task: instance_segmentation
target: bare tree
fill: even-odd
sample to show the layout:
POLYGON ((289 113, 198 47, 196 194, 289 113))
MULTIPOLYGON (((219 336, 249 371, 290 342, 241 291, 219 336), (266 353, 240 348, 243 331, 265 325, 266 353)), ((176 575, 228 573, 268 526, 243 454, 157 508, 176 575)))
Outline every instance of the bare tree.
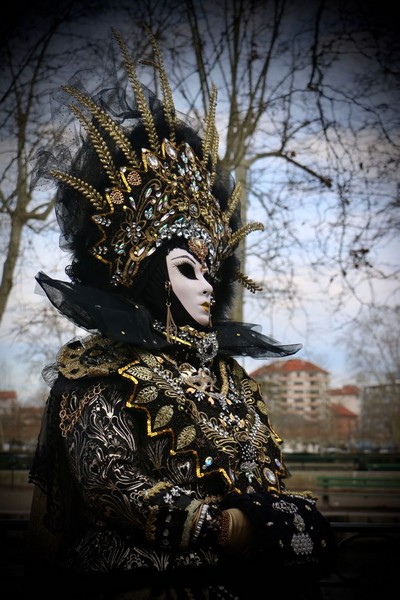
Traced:
POLYGON ((399 380, 400 374, 400 305, 393 307, 365 307, 357 319, 348 324, 340 339, 341 344, 347 349, 347 359, 357 377, 362 385, 386 385, 399 380))
MULTIPOLYGON (((2 216, 0 249, 4 258, 0 287, 0 323, 3 318, 9 296, 15 282, 18 261, 24 253, 23 243, 29 236, 41 234, 54 225, 53 204, 55 191, 36 184, 41 166, 36 158, 38 150, 48 149, 53 151, 64 128, 68 127, 72 118, 56 116, 59 122, 53 124, 50 109, 52 95, 79 70, 87 70, 92 81, 96 82, 104 76, 109 44, 110 28, 109 12, 115 7, 106 2, 76 2, 69 0, 57 3, 43 3, 44 7, 28 6, 22 22, 15 21, 4 37, 0 57, 2 73, 0 92, 1 103, 0 120, 1 135, 0 142, 0 212, 2 216), (96 28, 91 26, 96 18, 96 28)), ((146 4, 146 11, 157 14, 161 23, 161 12, 157 13, 155 6, 168 12, 166 0, 146 4)), ((119 7, 119 18, 123 21, 126 9, 122 3, 119 7)), ((135 15, 139 23, 143 18, 143 11, 138 10, 135 15)), ((136 43, 136 52, 141 53, 140 44, 136 43)), ((132 9, 135 2, 126 4, 132 9)))
MULTIPOLYGON (((262 2, 196 3, 186 0, 187 25, 173 43, 164 36, 175 64, 176 86, 199 119, 209 96, 209 81, 215 80, 220 91, 220 108, 226 128, 221 143, 223 164, 243 184, 242 216, 255 215, 264 222, 268 233, 258 236, 253 246, 247 247, 247 256, 257 255, 259 276, 268 291, 260 296, 263 307, 278 301, 292 302, 296 299, 295 272, 306 264, 311 270, 308 275, 329 291, 338 308, 349 294, 364 303, 366 283, 370 289, 369 301, 373 301, 374 283, 389 279, 398 291, 399 265, 394 261, 383 261, 379 256, 380 248, 397 240, 399 226, 398 209, 399 121, 396 109, 399 90, 396 61, 400 54, 395 28, 390 28, 389 16, 369 3, 297 2, 284 1, 262 2)), ((236 315, 242 317, 242 308, 238 305, 236 315)))
POLYGON ((362 390, 361 399, 360 438, 363 443, 372 443, 379 447, 400 447, 400 305, 392 307, 372 306, 364 307, 355 320, 348 324, 341 337, 341 345, 346 348, 347 360, 353 371, 362 390))
MULTIPOLYGON (((0 149, 0 163, 2 167, 0 177, 0 210, 2 217, 1 229, 2 235, 1 249, 4 259, 3 270, 0 285, 0 323, 12 288, 24 233, 30 230, 38 234, 49 226, 49 219, 53 206, 53 199, 36 193, 31 171, 36 151, 46 143, 51 144, 52 134, 44 117, 48 114, 49 92, 47 86, 59 65, 60 57, 52 53, 52 43, 60 27, 68 17, 68 10, 53 15, 45 27, 31 28, 32 35, 25 33, 25 44, 17 44, 11 31, 1 50, 2 77, 1 82, 1 104, 0 125, 2 133, 0 149)), ((21 35, 21 31, 16 27, 14 35, 21 35)))
POLYGON ((158 27, 170 15, 168 0, 154 0, 144 4, 139 2, 101 2, 67 0, 55 3, 43 1, 27 8, 21 19, 14 18, 10 27, 5 26, 0 49, 0 66, 1 70, 0 91, 1 100, 0 111, 0 193, 1 231, 0 248, 3 260, 3 270, 0 282, 0 323, 8 307, 9 322, 5 334, 9 340, 21 343, 20 359, 25 359, 26 369, 39 374, 44 364, 51 362, 62 342, 80 331, 64 319, 48 304, 39 305, 32 312, 32 298, 22 295, 10 306, 6 305, 18 279, 23 281, 28 263, 35 264, 35 270, 55 267, 52 261, 53 254, 59 257, 54 247, 45 247, 40 260, 36 252, 37 238, 43 241, 49 232, 57 230, 53 211, 55 186, 40 179, 41 164, 38 155, 44 150, 55 156, 59 141, 67 129, 70 136, 79 136, 79 130, 75 131, 69 111, 55 99, 61 85, 66 83, 79 71, 85 71, 84 76, 93 90, 104 85, 112 61, 110 53, 111 25, 118 27, 131 21, 130 11, 135 12, 136 26, 132 23, 130 39, 135 39, 135 53, 141 56, 148 41, 139 26, 143 21, 152 26, 153 15, 157 15, 158 27), (43 256, 48 256, 48 264, 43 264, 43 256), (52 333, 43 337, 43 330, 52 333))
MULTIPOLYGON (((400 50, 389 21, 380 22, 380 14, 370 2, 298 2, 294 0, 210 2, 150 2, 145 16, 138 3, 120 1, 116 10, 108 3, 100 4, 84 29, 69 65, 64 51, 61 59, 53 55, 52 71, 45 70, 55 32, 78 37, 77 21, 61 21, 60 15, 36 43, 16 70, 8 39, 3 58, 11 76, 3 91, 4 110, 1 130, 10 133, 2 142, 2 164, 6 164, 0 184, 4 231, 11 233, 3 243, 6 259, 0 291, 0 318, 12 285, 22 232, 39 231, 50 223, 45 217, 51 212, 52 198, 33 195, 29 165, 36 148, 51 133, 44 127, 43 90, 69 79, 58 69, 75 67, 82 48, 86 61, 98 59, 105 37, 105 22, 118 26, 138 57, 143 53, 142 39, 137 33, 140 20, 147 21, 159 40, 182 112, 190 112, 194 120, 200 120, 209 101, 211 81, 219 87, 218 117, 221 136, 220 153, 224 166, 243 184, 242 220, 263 220, 267 234, 250 236, 245 256, 252 261, 251 271, 263 284, 266 291, 258 296, 263 308, 279 303, 290 307, 308 293, 299 287, 299 278, 306 272, 341 307, 350 293, 361 303, 374 300, 375 282, 386 280, 393 295, 398 291, 399 265, 395 259, 381 259, 381 249, 395 241, 399 226, 398 170, 399 148, 395 137, 399 124, 395 101, 399 85, 395 66, 400 50)), ((234 315, 241 319, 243 308, 239 304, 234 315)))
POLYGON ((24 361, 26 365, 25 373, 39 374, 44 366, 50 365, 54 362, 56 354, 61 346, 72 337, 76 337, 83 333, 80 329, 60 316, 47 301, 43 308, 32 313, 30 310, 28 314, 24 311, 24 305, 21 305, 16 315, 15 325, 9 335, 17 335, 24 340, 26 348, 22 353, 21 357, 25 358, 29 355, 29 361, 24 361), (51 331, 51 336, 43 336, 37 332, 51 331))

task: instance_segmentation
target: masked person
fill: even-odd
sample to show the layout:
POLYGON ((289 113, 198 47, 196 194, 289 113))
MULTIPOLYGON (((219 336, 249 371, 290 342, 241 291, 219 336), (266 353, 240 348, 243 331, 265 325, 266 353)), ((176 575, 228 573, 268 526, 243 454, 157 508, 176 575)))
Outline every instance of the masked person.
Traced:
POLYGON ((40 592, 55 593, 48 574, 60 581, 57 596, 73 598, 202 599, 241 600, 288 590, 293 598, 318 597, 318 580, 330 569, 334 545, 331 529, 310 494, 288 491, 280 438, 269 423, 266 403, 257 384, 233 357, 243 355, 261 358, 289 356, 299 350, 300 344, 283 345, 257 332, 253 326, 228 320, 237 280, 255 292, 257 285, 241 273, 235 251, 245 235, 263 226, 257 223, 241 226, 238 205, 240 188, 232 186, 219 168, 215 112, 216 94, 213 90, 202 136, 178 118, 157 44, 149 32, 154 52, 153 64, 161 77, 162 100, 158 100, 140 82, 124 41, 115 33, 128 78, 94 98, 75 86, 66 86, 71 108, 86 134, 69 168, 52 164, 51 175, 59 181, 56 209, 64 246, 73 256, 67 272, 71 282, 57 281, 40 272, 37 281, 57 310, 91 334, 66 344, 59 352, 56 363, 45 370, 45 378, 51 387, 30 479, 36 485, 32 507, 28 580, 37 582, 40 592))

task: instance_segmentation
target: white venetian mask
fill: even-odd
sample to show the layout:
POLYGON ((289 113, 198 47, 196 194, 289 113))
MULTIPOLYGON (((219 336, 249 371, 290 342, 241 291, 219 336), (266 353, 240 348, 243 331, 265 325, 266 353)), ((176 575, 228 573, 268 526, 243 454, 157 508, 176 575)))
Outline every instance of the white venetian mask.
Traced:
POLYGON ((208 326, 210 322, 210 310, 213 287, 205 277, 207 274, 202 267, 201 263, 186 250, 179 248, 175 248, 166 256, 166 261, 170 283, 173 291, 190 316, 201 326, 208 326))

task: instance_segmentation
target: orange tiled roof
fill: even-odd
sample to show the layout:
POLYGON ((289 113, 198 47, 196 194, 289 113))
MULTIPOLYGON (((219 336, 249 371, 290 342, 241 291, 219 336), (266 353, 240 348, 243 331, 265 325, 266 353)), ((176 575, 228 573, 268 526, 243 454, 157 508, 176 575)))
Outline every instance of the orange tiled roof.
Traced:
POLYGON ((14 390, 0 390, 0 400, 4 400, 17 399, 17 392, 14 390))
POLYGON ((331 406, 332 411, 336 413, 339 416, 352 417, 357 418, 357 414, 343 406, 339 404, 336 404, 332 403, 331 406))
POLYGON ((278 360, 271 363, 263 366, 257 369, 251 373, 251 377, 259 377, 265 374, 277 372, 286 373, 297 371, 316 372, 329 374, 327 373, 329 372, 308 361, 303 360, 299 359, 290 359, 288 360, 278 360))
POLYGON ((329 394, 332 396, 340 396, 353 395, 358 396, 360 392, 360 390, 357 386, 351 385, 346 385, 341 388, 336 388, 329 390, 329 394))

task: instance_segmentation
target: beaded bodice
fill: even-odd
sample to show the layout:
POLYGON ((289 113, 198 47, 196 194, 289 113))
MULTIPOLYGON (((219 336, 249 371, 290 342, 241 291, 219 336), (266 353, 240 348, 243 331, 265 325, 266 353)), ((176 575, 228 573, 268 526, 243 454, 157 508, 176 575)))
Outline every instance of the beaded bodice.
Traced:
POLYGON ((181 342, 168 352, 152 352, 127 347, 97 336, 88 339, 82 349, 64 350, 62 371, 68 378, 115 373, 124 380, 130 382, 131 391, 126 401, 126 408, 134 414, 136 410, 145 415, 146 423, 146 433, 149 438, 165 439, 169 454, 176 460, 184 457, 195 465, 191 471, 196 472, 197 484, 212 488, 215 493, 224 493, 235 488, 244 491, 272 489, 280 489, 282 479, 285 475, 280 446, 282 441, 270 425, 267 412, 267 406, 261 395, 258 385, 233 358, 218 355, 218 346, 213 338, 209 339, 207 334, 200 335, 200 345, 193 345, 192 329, 180 338, 181 342), (83 365, 88 362, 86 372, 83 365))
POLYGON ((174 353, 153 354, 142 351, 137 351, 137 359, 120 369, 118 373, 134 382, 135 390, 127 405, 132 408, 141 408, 147 412, 148 430, 153 434, 171 436, 171 452, 190 452, 196 463, 196 473, 199 478, 206 478, 218 472, 228 484, 229 488, 236 487, 244 491, 252 491, 256 489, 280 489, 280 481, 285 472, 282 462, 280 447, 281 440, 269 423, 266 404, 261 396, 257 383, 249 377, 234 359, 217 355, 217 347, 203 337, 201 344, 202 351, 192 347, 185 351, 180 348, 174 353), (215 347, 215 352, 210 351, 210 347, 215 347))

